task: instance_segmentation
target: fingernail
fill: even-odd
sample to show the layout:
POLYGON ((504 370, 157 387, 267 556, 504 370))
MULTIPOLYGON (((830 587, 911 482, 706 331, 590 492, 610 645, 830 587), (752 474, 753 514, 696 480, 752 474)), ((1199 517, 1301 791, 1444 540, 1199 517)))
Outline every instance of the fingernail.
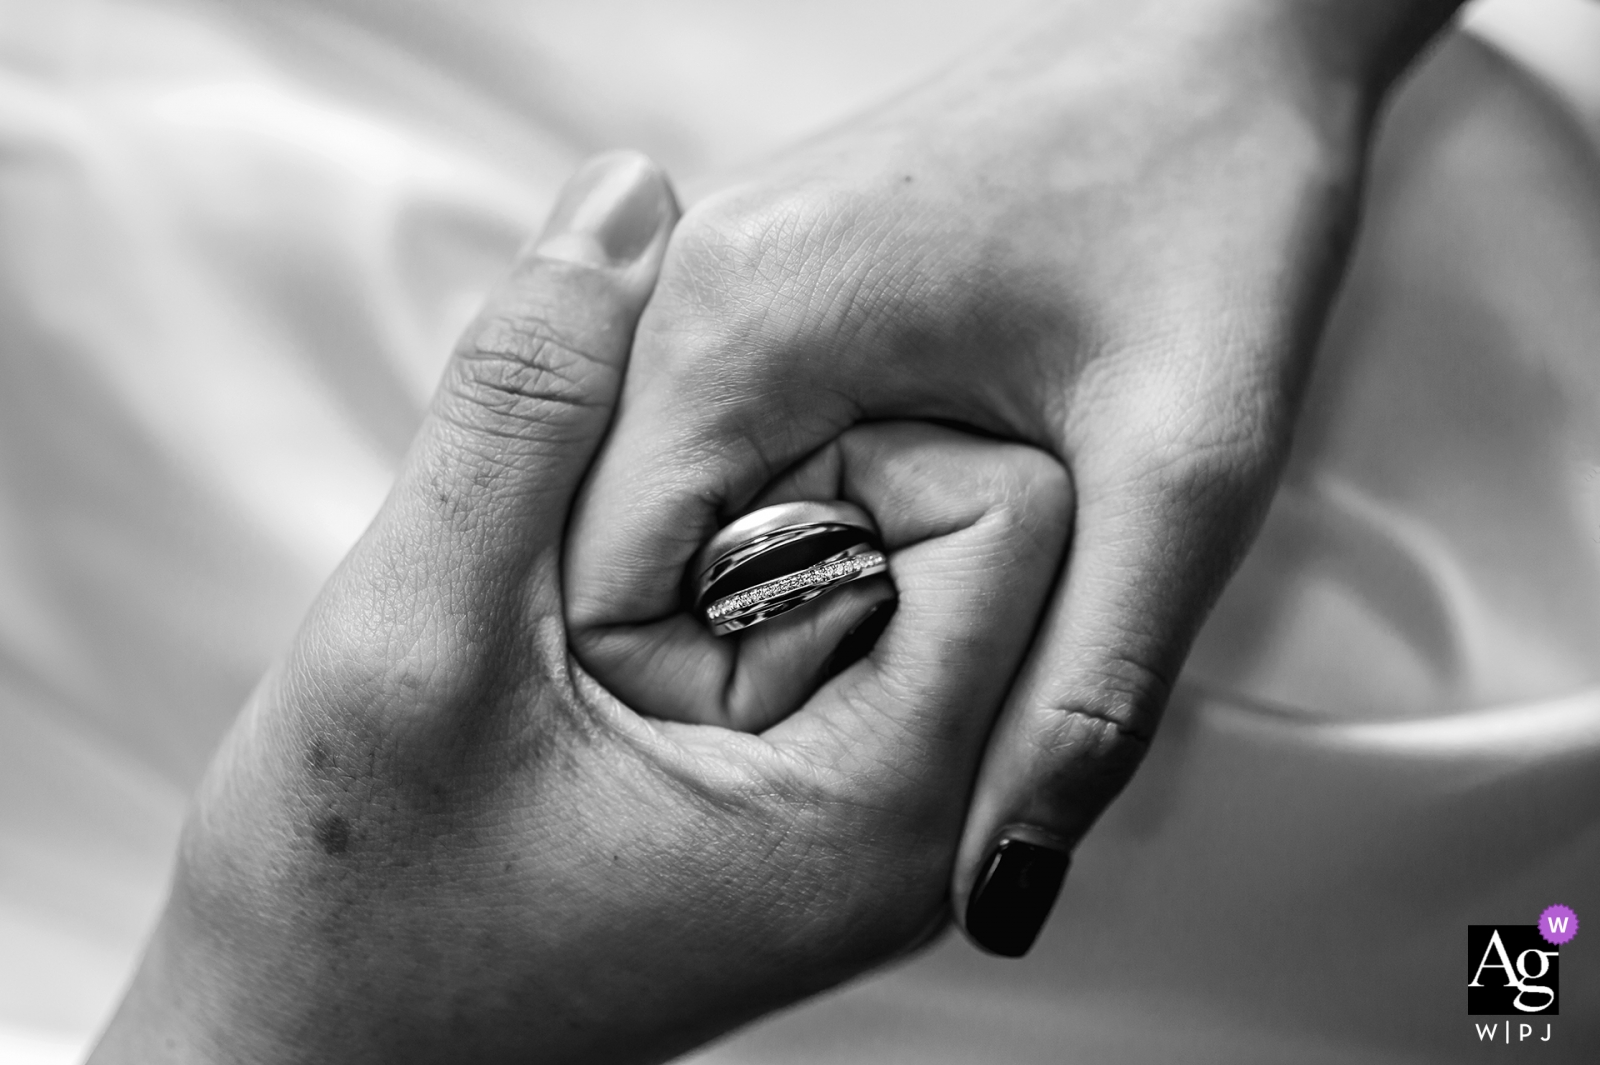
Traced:
POLYGON ((627 265, 640 257, 668 220, 673 200, 664 175, 645 156, 629 152, 613 152, 591 159, 566 184, 533 250, 537 256, 599 267, 627 265))
POLYGON ((1050 912, 1071 862, 1069 853, 1010 838, 1000 838, 983 866, 968 903, 965 922, 968 934, 982 949, 1006 957, 1021 957, 1032 947, 1050 912))
POLYGON ((891 599, 880 603, 850 629, 841 639, 824 667, 823 680, 832 678, 867 655, 888 625, 897 608, 897 600, 891 599))

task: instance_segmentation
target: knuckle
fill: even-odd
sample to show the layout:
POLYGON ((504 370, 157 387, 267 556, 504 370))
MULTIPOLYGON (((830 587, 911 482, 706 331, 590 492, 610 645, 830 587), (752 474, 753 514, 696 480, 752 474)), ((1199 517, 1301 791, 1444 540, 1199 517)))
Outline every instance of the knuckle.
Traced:
POLYGON ((762 187, 746 187, 715 195, 694 206, 684 217, 677 233, 687 251, 742 269, 788 254, 791 247, 808 242, 832 212, 820 209, 826 199, 807 187, 781 192, 762 187))
POLYGON ((342 613, 338 632, 324 634, 296 659, 295 682, 309 685, 304 701, 310 705, 328 704, 345 720, 392 721, 429 716, 436 711, 482 700, 489 685, 486 661, 495 656, 501 638, 475 619, 443 616, 436 598, 425 594, 402 595, 404 606, 378 606, 364 609, 355 601, 342 613))
POLYGON ((1262 485, 1270 481, 1277 464, 1278 446, 1261 413, 1234 410, 1219 416, 1187 411, 1175 417, 1163 433, 1152 434, 1158 443, 1149 450, 1142 476, 1169 495, 1199 501, 1216 499, 1222 501, 1251 495, 1262 485))
POLYGON ((1093 688, 1044 706, 1039 716, 1039 745, 1051 756, 1110 765, 1137 763, 1150 743, 1171 689, 1171 682, 1163 673, 1126 654, 1112 656, 1099 663, 1093 688))
POLYGON ((469 411, 477 428, 523 437, 536 427, 547 427, 566 417, 605 406, 618 371, 541 316, 495 313, 472 332, 459 348, 447 385, 451 396, 469 411))
POLYGON ((849 274, 850 250, 862 231, 849 223, 850 209, 828 191, 808 186, 780 192, 765 188, 734 189, 699 203, 684 216, 673 236, 671 284, 686 291, 702 308, 747 319, 769 317, 777 307, 805 308, 831 295, 828 279, 849 274))
POLYGON ((1094 515, 1093 522, 1113 530, 1143 529, 1145 551, 1158 544, 1170 552, 1195 552, 1212 559, 1237 552, 1255 528, 1276 485, 1284 451, 1248 427, 1235 431, 1213 427, 1199 435, 1176 432, 1170 426, 1158 426, 1136 443, 1097 455, 1098 468, 1081 462, 1075 469, 1080 478, 1081 506, 1094 515))
POLYGON ((681 220, 673 235, 673 250, 675 255, 698 265, 734 267, 762 253, 762 226, 758 223, 761 212, 748 195, 736 191, 712 196, 691 207, 681 220))
POLYGON ((752 359, 749 353, 767 346, 772 314, 788 290, 770 280, 773 270, 768 261, 780 253, 766 236, 764 227, 739 203, 727 202, 725 194, 691 208, 674 229, 658 285, 641 323, 639 352, 652 373, 662 374, 677 389, 721 394, 724 373, 743 375, 761 372, 764 360, 752 359))
POLYGON ((1077 822, 1078 828, 1067 835, 1077 838, 1132 779, 1151 747, 1149 731, 1133 726, 1140 713, 1124 700, 1096 698, 1047 707, 1042 716, 1043 727, 1034 732, 1033 764, 1039 768, 1034 782, 1040 797, 1062 822, 1062 829, 1077 822))
POLYGON ((693 207, 680 222, 672 238, 668 283, 706 309, 725 309, 738 293, 767 276, 766 261, 778 252, 771 237, 771 220, 762 218, 767 212, 727 195, 693 207), (738 286, 727 285, 728 279, 738 279, 738 286))
POLYGON ((1006 521, 1020 529, 1053 529, 1064 524, 1071 512, 1073 497, 1071 478, 1064 466, 1047 453, 1028 445, 1009 445, 1008 461, 995 463, 998 485, 997 502, 1004 512, 1006 521))
POLYGON ((1101 466, 1092 479, 1140 486, 1142 495, 1190 503, 1227 505, 1256 498, 1273 483, 1289 442, 1293 406, 1270 361, 1215 353, 1208 356, 1182 346, 1165 354, 1141 350, 1137 359, 1118 359, 1087 382, 1082 395, 1081 423, 1094 429, 1094 439, 1084 438, 1078 450, 1101 466))
POLYGON ((1045 716, 1047 724, 1036 740, 1037 753, 1044 765, 1056 767, 1057 786, 1053 790, 1079 794, 1087 792, 1115 792, 1131 777, 1148 752, 1150 738, 1128 727, 1121 712, 1081 704, 1047 708, 1045 716))
POLYGON ((988 542, 1002 549, 1006 556, 1016 559, 1058 555, 1065 541, 1073 516, 1073 496, 1071 478, 1063 466, 1049 455, 1029 445, 990 445, 984 467, 953 488, 978 505, 973 517, 975 526, 986 531, 988 542))

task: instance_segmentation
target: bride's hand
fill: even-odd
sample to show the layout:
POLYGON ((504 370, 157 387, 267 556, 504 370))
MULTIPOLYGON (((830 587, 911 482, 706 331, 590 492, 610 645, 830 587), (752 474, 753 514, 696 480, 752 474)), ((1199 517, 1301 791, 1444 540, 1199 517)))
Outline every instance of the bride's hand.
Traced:
MULTIPOLYGON (((571 611, 583 660, 607 683, 627 684, 638 659, 620 635, 675 608, 678 570, 721 518, 740 509, 777 473, 863 418, 947 419, 1048 449, 1070 468, 1077 498, 1071 556, 1041 632, 989 742, 951 886, 969 934, 994 952, 1022 954, 1038 930, 1060 879, 1031 876, 1036 863, 1060 864, 1141 761, 1196 628, 1247 544, 1274 486, 1321 321, 1334 292, 1354 218, 1368 130, 1387 83, 1455 5, 1454 0, 1075 0, 1046 6, 1039 19, 912 91, 737 178, 689 211, 671 243, 658 292, 642 321, 617 427, 596 472, 573 550, 571 611)), ((660 691, 637 686, 641 708, 678 713, 660 691)))
MULTIPOLYGON (((385 507, 321 594, 288 653, 260 685, 205 778, 186 826, 172 896, 135 981, 94 1061, 657 1061, 903 950, 943 924, 948 873, 982 742, 1026 644, 1062 548, 1069 502, 1064 472, 1041 452, 908 425, 855 431, 789 481, 787 491, 850 496, 875 514, 890 554, 899 610, 870 655, 809 693, 833 644, 886 594, 864 583, 824 600, 742 647, 768 650, 724 659, 776 702, 752 706, 778 723, 762 734, 641 718, 572 663, 563 613, 562 554, 573 500, 610 421, 637 320, 653 285, 677 211, 661 174, 637 156, 606 156, 570 183, 548 228, 465 335, 385 507)), ((693 670, 678 680, 655 678, 691 717, 712 718, 724 707, 693 670)))

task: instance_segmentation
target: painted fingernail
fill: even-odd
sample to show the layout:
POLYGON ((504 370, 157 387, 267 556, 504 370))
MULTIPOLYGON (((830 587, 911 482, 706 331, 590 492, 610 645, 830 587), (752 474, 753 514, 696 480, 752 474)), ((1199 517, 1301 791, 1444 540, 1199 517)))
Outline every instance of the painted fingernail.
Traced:
POLYGON ((831 679, 867 655, 888 625, 897 608, 897 600, 891 599, 880 603, 852 627, 842 638, 824 667, 824 679, 831 679))
POLYGON ((663 174, 646 156, 630 152, 610 152, 590 160, 567 182, 533 250, 537 256, 599 267, 627 265, 640 257, 670 218, 673 196, 663 174))
POLYGON ((1057 897, 1070 863, 1069 853, 1010 838, 1001 838, 994 846, 978 877, 966 909, 966 931, 981 948, 1004 957, 1021 957, 1032 947, 1057 897))

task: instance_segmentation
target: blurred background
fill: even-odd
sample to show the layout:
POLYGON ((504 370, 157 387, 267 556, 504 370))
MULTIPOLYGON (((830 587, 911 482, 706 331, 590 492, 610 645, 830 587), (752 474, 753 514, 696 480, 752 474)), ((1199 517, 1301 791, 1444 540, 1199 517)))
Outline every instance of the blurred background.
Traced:
MULTIPOLYGON (((159 907, 186 797, 246 693, 378 504, 457 332, 579 159, 603 147, 636 146, 659 159, 691 195, 725 170, 822 128, 930 71, 1028 8, 1022 0, 674 0, 32 0, 0 0, 0 1062, 78 1061, 116 999, 159 907)), ((919 959, 762 1024, 702 1053, 708 1062, 1457 1062, 1495 1055, 1600 1061, 1600 954, 1593 931, 1564 950, 1558 1042, 1524 1049, 1477 1045, 1459 976, 1466 923, 1529 923, 1556 901, 1600 917, 1600 6, 1581 0, 1485 0, 1416 73, 1387 117, 1357 256, 1326 340, 1290 471, 1260 540, 1202 636, 1150 764, 1085 846, 1040 947, 1020 964, 985 958, 954 937, 919 959)))

